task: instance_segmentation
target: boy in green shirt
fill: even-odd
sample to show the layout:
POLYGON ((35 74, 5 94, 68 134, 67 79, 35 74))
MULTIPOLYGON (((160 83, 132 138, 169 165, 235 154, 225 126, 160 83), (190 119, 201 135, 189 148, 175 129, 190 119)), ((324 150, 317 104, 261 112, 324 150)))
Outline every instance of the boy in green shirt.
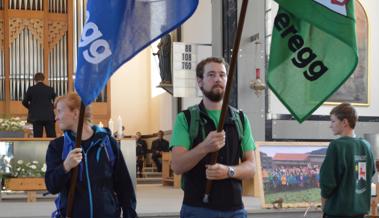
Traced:
POLYGON ((330 127, 334 135, 340 135, 340 138, 332 141, 328 147, 325 159, 320 170, 320 182, 322 206, 324 213, 324 218, 334 217, 332 218, 363 217, 367 214, 370 208, 370 195, 371 179, 375 172, 374 160, 370 145, 367 141, 361 138, 356 138, 354 131, 357 119, 357 115, 355 109, 348 103, 343 103, 333 108, 330 113, 331 117, 331 122, 330 127))

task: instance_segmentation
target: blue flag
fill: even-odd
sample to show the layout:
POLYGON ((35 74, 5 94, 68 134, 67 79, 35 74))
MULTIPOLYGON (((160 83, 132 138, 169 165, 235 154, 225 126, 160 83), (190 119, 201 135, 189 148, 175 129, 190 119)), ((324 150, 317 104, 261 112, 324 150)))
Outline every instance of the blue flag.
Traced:
POLYGON ((84 104, 87 105, 94 101, 105 87, 107 82, 112 75, 121 65, 129 60, 154 41, 178 27, 193 14, 198 4, 198 0, 94 0, 89 0, 87 4, 86 20, 78 47, 78 57, 75 84, 75 89, 80 96, 84 104))

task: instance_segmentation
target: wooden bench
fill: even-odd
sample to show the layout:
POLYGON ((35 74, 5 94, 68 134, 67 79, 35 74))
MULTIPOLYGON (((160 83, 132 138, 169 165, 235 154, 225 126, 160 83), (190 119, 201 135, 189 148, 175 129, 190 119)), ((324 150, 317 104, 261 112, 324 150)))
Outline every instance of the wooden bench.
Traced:
POLYGON ((180 188, 181 180, 181 175, 177 175, 172 172, 170 165, 171 167, 171 152, 162 152, 162 183, 164 186, 168 186, 170 185, 175 187, 176 188, 180 188))
POLYGON ((36 202, 37 196, 37 192, 35 191, 41 191, 46 190, 46 188, 44 178, 6 178, 5 181, 5 187, 7 190, 16 191, 25 191, 27 194, 27 202, 36 202))

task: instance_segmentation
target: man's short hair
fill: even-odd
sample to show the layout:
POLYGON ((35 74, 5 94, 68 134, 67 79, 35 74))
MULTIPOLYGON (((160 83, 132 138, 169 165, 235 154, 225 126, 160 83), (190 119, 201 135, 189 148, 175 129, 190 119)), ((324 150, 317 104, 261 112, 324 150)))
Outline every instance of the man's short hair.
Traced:
POLYGON ((349 103, 341 103, 341 104, 335 107, 331 110, 330 115, 335 115, 341 122, 343 119, 347 119, 348 122, 350 127, 353 129, 355 128, 356 123, 358 119, 358 116, 356 111, 354 107, 349 103))
POLYGON ((196 75, 197 77, 202 79, 204 74, 204 66, 209 63, 216 63, 223 64, 228 72, 229 65, 225 61, 223 58, 215 57, 209 57, 205 59, 204 59, 197 64, 196 71, 196 75))
POLYGON ((35 74, 34 77, 34 81, 44 81, 45 77, 43 73, 39 72, 35 74))

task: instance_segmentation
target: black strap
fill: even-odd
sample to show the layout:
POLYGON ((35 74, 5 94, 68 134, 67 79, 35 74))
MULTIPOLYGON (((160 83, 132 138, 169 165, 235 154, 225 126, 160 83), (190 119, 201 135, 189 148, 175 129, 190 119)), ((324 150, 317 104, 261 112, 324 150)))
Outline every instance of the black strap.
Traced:
MULTIPOLYGON (((245 123, 244 114, 242 110, 239 110, 239 115, 242 126, 243 132, 245 129, 245 123)), ((242 134, 243 136, 243 133, 242 134)))
POLYGON ((188 110, 184 110, 183 112, 187 121, 188 126, 189 126, 191 122, 191 118, 190 111, 188 110))

